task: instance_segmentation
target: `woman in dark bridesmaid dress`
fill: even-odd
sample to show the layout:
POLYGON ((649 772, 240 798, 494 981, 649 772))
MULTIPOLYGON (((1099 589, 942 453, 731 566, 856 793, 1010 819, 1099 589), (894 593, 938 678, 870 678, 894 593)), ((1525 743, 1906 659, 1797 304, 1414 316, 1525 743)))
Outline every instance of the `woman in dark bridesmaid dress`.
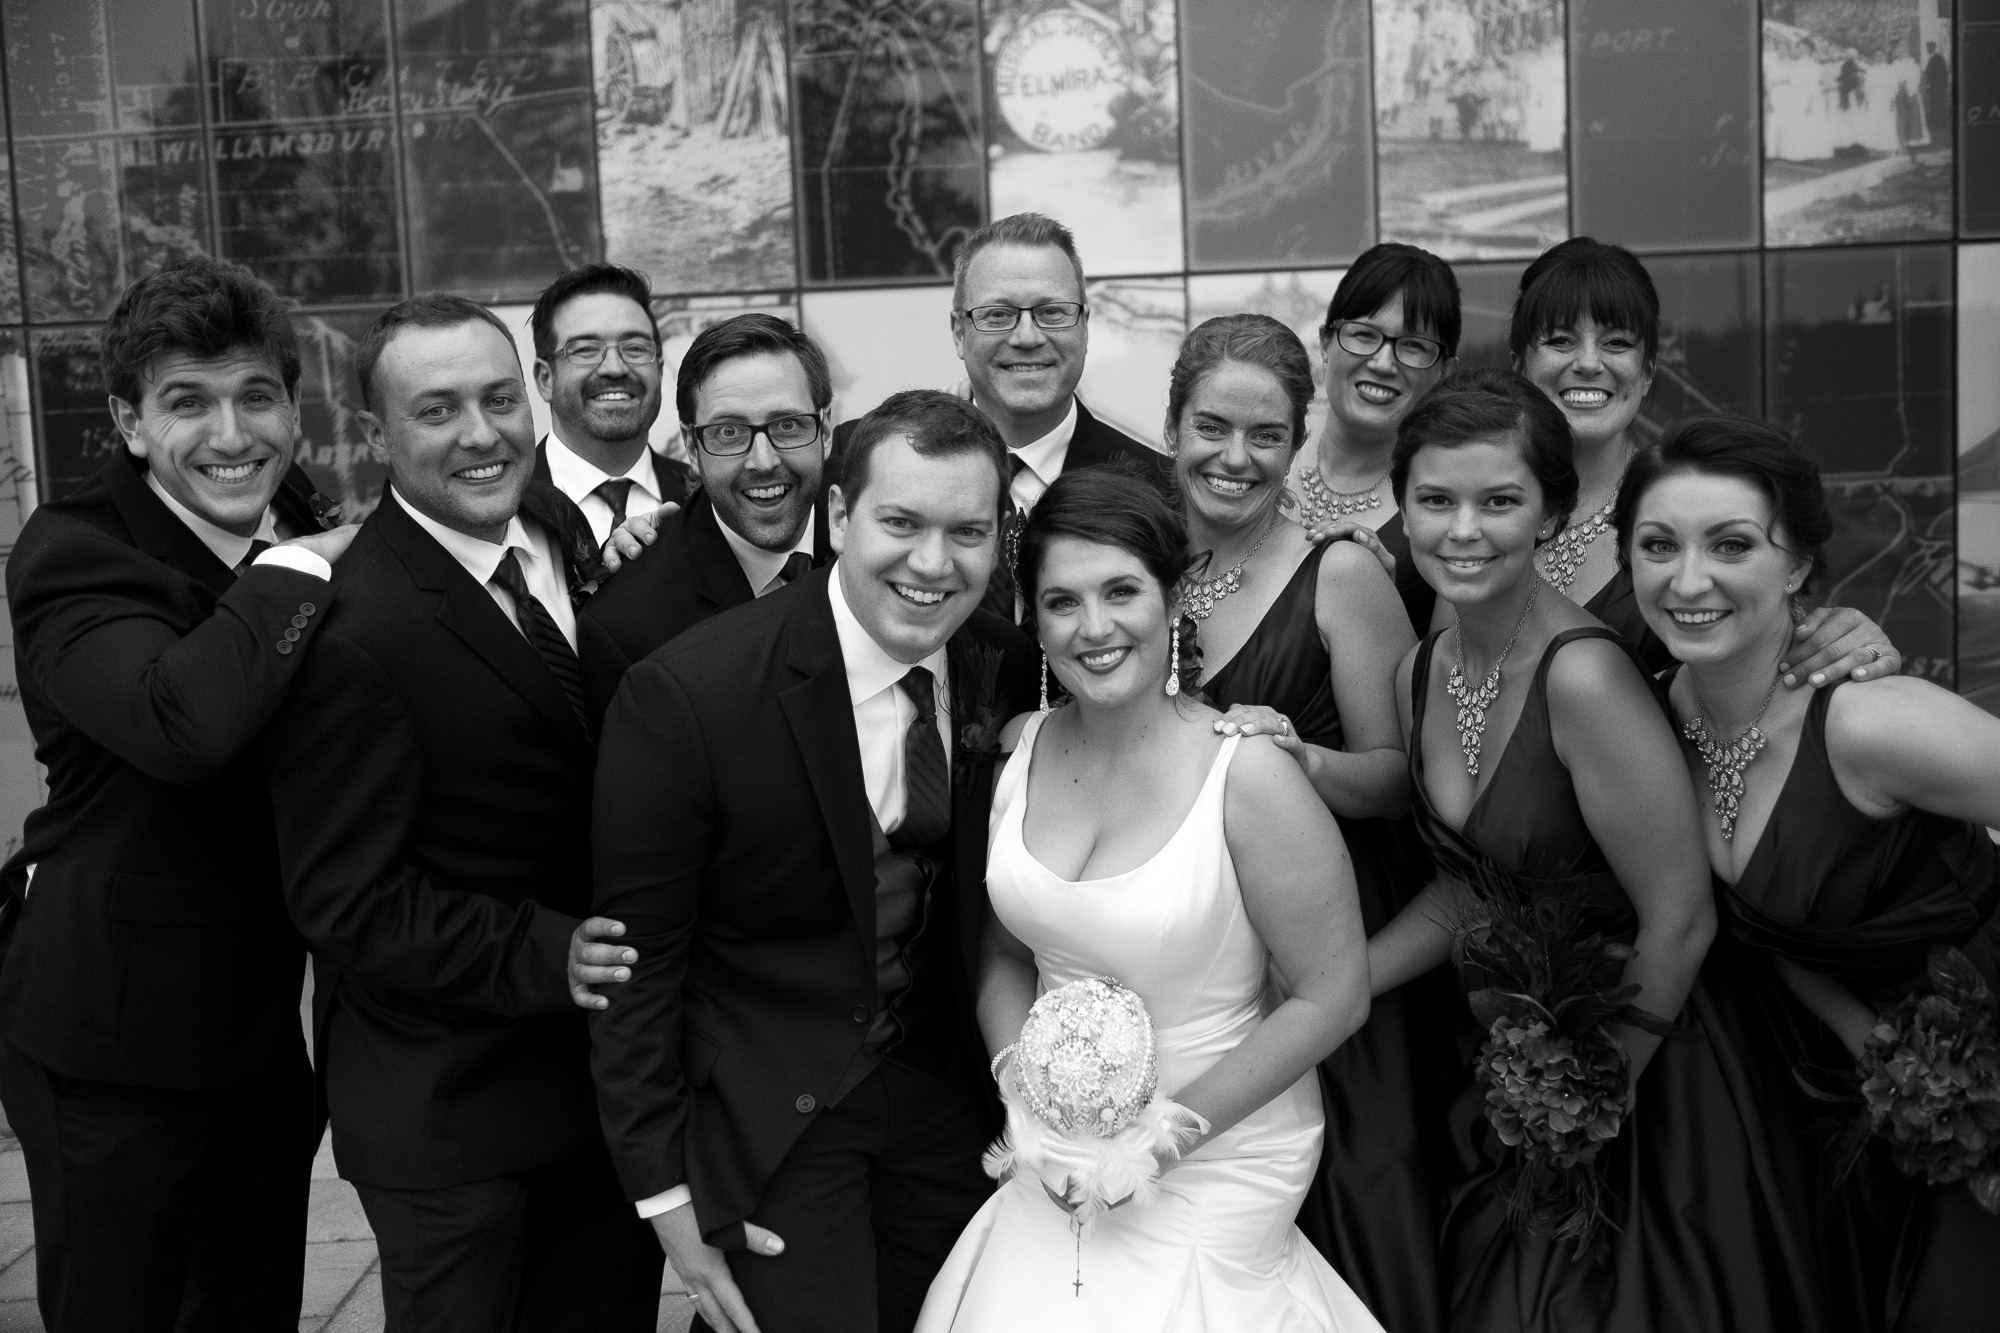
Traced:
MULTIPOLYGON (((1373 557, 1350 542, 1317 547, 1279 510, 1288 468, 1297 451, 1314 388, 1306 350, 1289 328, 1262 315, 1239 315, 1208 321, 1187 336, 1170 378, 1168 432, 1192 553, 1207 555, 1183 588, 1183 607, 1198 623, 1205 695, 1225 716, 1218 730, 1268 735, 1295 758, 1342 826, 1367 923, 1377 929, 1418 885, 1389 819, 1407 809, 1407 767, 1395 718, 1392 681, 1395 664, 1414 639, 1392 583, 1373 557)), ((1438 1328, 1434 1194, 1420 1128, 1440 1099, 1434 1084, 1450 1075, 1446 1062, 1429 1082, 1419 1076, 1418 1038, 1433 1025, 1410 1021, 1415 992, 1376 1003, 1370 1021, 1321 1067, 1327 1128, 1320 1180, 1300 1217, 1300 1225, 1386 1326, 1423 1333, 1438 1328)))
MULTIPOLYGON (((1633 1026, 1616 1027, 1635 1100, 1598 1159, 1607 1223, 1587 1248, 1510 1222, 1508 1204, 1521 1160, 1488 1121, 1486 1089, 1469 1085, 1450 1110, 1465 1177, 1451 1192, 1442 1232, 1451 1328, 1481 1333, 1621 1330, 1822 1330, 1836 1327, 1814 1252, 1799 1240, 1812 1221, 1789 1214, 1806 1167, 1773 1148, 1753 1118, 1768 1088, 1787 1076, 1757 1051, 1700 974, 1716 925, 1692 791, 1647 673, 1620 636, 1542 583, 1533 558, 1577 500, 1566 421, 1530 383, 1509 371, 1477 370, 1451 377, 1403 423, 1392 477, 1419 567, 1458 616, 1409 655, 1398 678, 1415 814, 1441 873, 1369 946, 1373 988, 1380 995, 1435 966, 1503 901, 1570 903, 1584 932, 1601 932, 1636 949, 1621 973, 1641 1009, 1691 1027, 1697 1039, 1669 1041, 1633 1026)), ((1469 988, 1498 984, 1466 971, 1469 988)))
MULTIPOLYGON (((1685 733, 1684 756, 1702 799, 1705 841, 1727 932, 1774 961, 1785 984, 1778 999, 1755 1012, 1799 1071, 1852 1071, 1877 1023, 1909 994, 1930 989, 1926 963, 1935 946, 1955 946, 2000 993, 2000 863, 1985 828, 2000 825, 2000 720, 1929 682, 1896 677, 1798 695, 1775 688, 1795 596, 1809 595, 1832 527, 1816 468, 1782 434, 1756 421, 1714 417, 1689 419, 1634 462, 1622 489, 1615 524, 1641 613, 1682 666, 1670 684, 1670 701, 1685 733)), ((1829 1247, 1852 1240, 1845 1290, 1867 1309, 1868 1328, 1905 1333, 1991 1328, 2000 1322, 2000 1218, 1980 1207, 1964 1183, 1923 1184, 1897 1172, 1881 1139, 1872 1139, 1829 1210, 1829 1247)), ((1775 1131, 1809 1139, 1828 1125, 1824 1107, 1795 1101, 1770 1104, 1775 1131)), ((1858 1078, 1849 1078, 1848 1125, 1862 1117, 1858 1078)), ((1986 1168, 2000 1170, 2000 1143, 1994 1144, 1986 1168)))
POLYGON ((1460 294, 1454 271, 1445 260, 1416 246, 1384 242, 1362 253, 1343 276, 1329 304, 1319 335, 1328 413, 1318 437, 1298 452, 1290 473, 1291 516, 1309 531, 1365 538, 1390 557, 1397 589, 1418 635, 1429 628, 1435 595, 1410 562, 1407 536, 1386 480, 1398 425, 1418 399, 1453 367, 1461 328, 1460 294))

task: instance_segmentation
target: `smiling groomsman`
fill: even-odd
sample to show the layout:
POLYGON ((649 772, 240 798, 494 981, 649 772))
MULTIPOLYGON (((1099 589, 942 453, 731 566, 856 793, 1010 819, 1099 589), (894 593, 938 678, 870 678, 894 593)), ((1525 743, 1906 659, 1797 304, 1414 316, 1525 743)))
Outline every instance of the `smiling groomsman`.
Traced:
POLYGON ((598 262, 562 274, 540 295, 529 318, 536 355, 534 383, 551 410, 552 429, 536 449, 535 473, 580 507, 599 546, 627 514, 647 514, 665 503, 685 503, 692 483, 681 463, 650 449, 647 436, 662 407, 662 350, 647 280, 635 270, 598 262))
POLYGON ((822 494, 826 417, 832 396, 831 375, 821 349, 791 324, 767 313, 746 313, 721 321, 699 333, 681 362, 676 400, 685 433, 696 451, 701 486, 683 509, 660 522, 655 543, 617 573, 586 604, 584 614, 604 626, 629 659, 635 662, 705 618, 772 592, 831 559, 822 494))
POLYGON ((566 974, 591 897, 589 827, 596 726, 624 662, 598 629, 574 616, 571 596, 594 549, 572 506, 532 475, 535 443, 520 363, 506 328, 487 310, 460 297, 426 294, 390 309, 356 349, 369 443, 390 471, 388 489, 335 573, 342 598, 322 629, 316 655, 268 732, 278 843, 291 913, 316 955, 315 1026, 337 1165, 357 1190, 380 1249, 383 1299, 390 1333, 653 1329, 661 1271, 658 1247, 621 1197, 596 1122, 585 1023, 566 974))
POLYGON ((174 263, 127 289, 99 336, 111 414, 123 447, 76 494, 41 506, 25 526, 6 566, 21 702, 47 772, 48 801, 27 818, 22 847, 5 868, 6 957, 0 968, 0 1099, 24 1152, 31 1191, 40 1313, 53 1333, 195 1328, 294 1330, 299 1313, 309 1171, 319 1129, 298 1013, 305 950, 285 915, 264 774, 253 742, 294 681, 334 600, 330 571, 355 529, 320 532, 324 503, 295 464, 300 356, 292 323, 274 292, 243 269, 200 257, 174 263))

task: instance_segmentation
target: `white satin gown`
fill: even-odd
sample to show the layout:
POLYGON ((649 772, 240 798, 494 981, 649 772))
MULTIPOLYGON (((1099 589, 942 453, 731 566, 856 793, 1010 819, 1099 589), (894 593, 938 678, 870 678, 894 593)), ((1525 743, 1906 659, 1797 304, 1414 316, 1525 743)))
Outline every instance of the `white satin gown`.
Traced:
MULTIPOLYGON (((1157 1202, 1111 1210, 1081 1243, 1066 1213, 1025 1173, 1003 1185, 968 1225, 930 1289, 916 1330, 926 1333, 1382 1333, 1378 1322, 1293 1224, 1321 1151, 1323 1120, 1316 1074, 1310 1071, 1287 1091, 1193 1153, 1165 1175, 1157 1202)), ((1145 864, 1122 875, 1072 882, 1051 873, 1026 849, 1022 834, 1029 763, 1042 718, 1030 722, 997 784, 990 820, 988 885, 998 919, 1035 953, 1041 993, 1086 976, 1113 976, 1144 999, 1155 1027, 1160 1087, 1172 1095, 1241 1042, 1262 1018, 1268 952, 1245 912, 1224 833, 1225 777, 1239 738, 1226 739, 1190 812, 1168 843, 1145 864)))

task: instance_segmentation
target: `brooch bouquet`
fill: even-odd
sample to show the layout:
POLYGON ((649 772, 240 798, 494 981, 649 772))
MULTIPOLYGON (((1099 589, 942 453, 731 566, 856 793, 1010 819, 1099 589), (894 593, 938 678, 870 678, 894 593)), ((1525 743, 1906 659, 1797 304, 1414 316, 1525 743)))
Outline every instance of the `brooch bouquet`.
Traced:
POLYGON ((1474 1071, 1486 1090, 1486 1119, 1514 1157, 1515 1172, 1508 1199, 1509 1222, 1526 1231, 1588 1245, 1606 1220, 1599 1155, 1621 1130, 1633 1106, 1629 1058, 1610 1028, 1621 1023, 1673 1038, 1693 1035, 1633 1005, 1639 987, 1620 984, 1625 964, 1637 954, 1631 947, 1585 927, 1580 906, 1556 898, 1532 898, 1501 884, 1480 891, 1478 915, 1454 931, 1453 958, 1461 973, 1485 982, 1467 996, 1474 1016, 1487 1031, 1474 1071))
POLYGON ((1929 992, 1913 992, 1884 1014, 1867 1039, 1858 1066, 1869 1131, 1889 1144, 1891 1160, 1905 1173, 1936 1185, 1963 1181, 1988 1213, 2000 1214, 2000 1005, 1975 966, 1956 948, 1937 946, 1928 959, 1929 992))
POLYGON ((1038 1179, 1052 1198, 1071 1212, 1080 1237, 1087 1236, 1103 1212, 1131 1201, 1143 1205, 1156 1197, 1160 1172, 1208 1127, 1201 1117, 1158 1094, 1152 1024, 1140 997, 1111 978, 1085 978, 1054 989, 1036 1000, 1018 1040, 995 1060, 1008 1127, 984 1156, 985 1171, 997 1180, 1022 1171, 1038 1179))

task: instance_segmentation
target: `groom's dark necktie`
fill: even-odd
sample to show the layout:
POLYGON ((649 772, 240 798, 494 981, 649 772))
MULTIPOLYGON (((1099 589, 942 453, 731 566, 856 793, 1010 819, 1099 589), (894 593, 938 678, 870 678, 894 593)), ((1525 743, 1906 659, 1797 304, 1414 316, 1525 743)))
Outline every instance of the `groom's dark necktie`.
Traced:
POLYGON ((579 659, 549 611, 530 591, 518 560, 518 549, 509 547, 491 578, 514 600, 519 627, 557 680, 584 731, 590 732, 579 659))
POLYGON ((903 823, 890 835, 891 845, 899 849, 916 849, 930 845, 949 832, 951 820, 949 769, 941 736, 936 724, 935 683, 929 670, 915 666, 897 683, 915 706, 916 716, 904 737, 904 772, 905 804, 903 823))

